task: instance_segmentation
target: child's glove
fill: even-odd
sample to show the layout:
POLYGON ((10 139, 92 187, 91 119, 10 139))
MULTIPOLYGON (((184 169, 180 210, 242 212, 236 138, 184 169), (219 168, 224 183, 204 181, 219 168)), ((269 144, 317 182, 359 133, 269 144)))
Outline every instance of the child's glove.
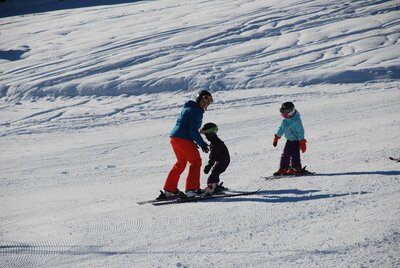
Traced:
POLYGON ((208 174, 212 166, 209 164, 207 164, 204 168, 204 170, 203 170, 205 174, 208 174))
POLYGON ((273 142, 273 146, 276 147, 278 143, 278 140, 281 138, 275 134, 274 137, 273 142))
POLYGON ((300 149, 302 153, 305 153, 306 151, 306 147, 307 147, 306 145, 307 141, 308 140, 304 139, 299 142, 300 146, 300 149))

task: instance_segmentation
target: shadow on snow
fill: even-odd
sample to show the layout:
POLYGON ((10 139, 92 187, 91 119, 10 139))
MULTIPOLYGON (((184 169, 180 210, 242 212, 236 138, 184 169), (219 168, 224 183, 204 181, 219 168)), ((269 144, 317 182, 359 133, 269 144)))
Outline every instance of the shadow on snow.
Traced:
POLYGON ((0 60, 3 59, 3 60, 14 61, 19 60, 22 58, 23 54, 30 51, 30 49, 28 46, 24 46, 22 49, 8 50, 0 50, 0 60))
POLYGON ((396 171, 392 170, 393 171, 372 171, 354 172, 347 172, 329 173, 317 173, 313 175, 315 176, 341 176, 360 175, 382 175, 389 176, 400 175, 400 171, 396 171))
POLYGON ((257 193, 256 197, 235 197, 220 199, 213 200, 209 200, 209 202, 250 202, 273 203, 289 203, 307 201, 311 201, 324 199, 328 199, 347 196, 358 195, 363 195, 369 193, 364 191, 360 192, 341 193, 331 194, 318 194, 321 190, 310 190, 288 189, 282 190, 271 190, 261 191, 257 193))

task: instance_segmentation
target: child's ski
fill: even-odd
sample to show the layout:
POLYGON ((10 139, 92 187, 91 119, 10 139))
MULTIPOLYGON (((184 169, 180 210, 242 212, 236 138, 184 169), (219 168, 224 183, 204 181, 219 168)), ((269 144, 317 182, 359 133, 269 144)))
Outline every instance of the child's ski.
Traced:
POLYGON ((317 174, 315 172, 311 172, 305 169, 307 167, 304 167, 302 172, 301 173, 286 175, 278 175, 264 176, 260 177, 266 180, 272 180, 284 178, 298 177, 305 176, 313 175, 317 174))
POLYGON ((152 205, 156 206, 174 204, 185 203, 189 203, 205 201, 220 198, 218 199, 233 197, 249 195, 255 194, 261 190, 262 189, 257 189, 259 190, 251 191, 241 191, 226 193, 216 194, 208 196, 198 196, 191 198, 178 198, 174 200, 165 201, 153 202, 152 201, 152 205))
POLYGON ((389 157, 389 159, 396 162, 400 162, 400 158, 397 158, 389 157))
POLYGON ((306 176, 314 175, 317 173, 307 173, 309 174, 304 174, 288 175, 277 175, 265 176, 261 176, 262 179, 267 180, 267 181, 280 179, 285 178, 290 178, 306 176))

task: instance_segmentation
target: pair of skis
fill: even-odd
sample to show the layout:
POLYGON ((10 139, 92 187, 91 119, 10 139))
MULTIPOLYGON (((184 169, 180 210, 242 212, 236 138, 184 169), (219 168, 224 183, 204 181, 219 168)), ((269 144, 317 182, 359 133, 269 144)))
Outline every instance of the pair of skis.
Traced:
MULTIPOLYGON (((319 175, 314 172, 311 172, 307 170, 306 171, 306 167, 304 167, 301 173, 288 175, 277 175, 265 176, 261 177, 262 179, 269 180, 274 180, 284 178, 298 177, 305 176, 319 175)), ((396 162, 400 162, 400 158, 389 157, 389 159, 396 162)))
MULTIPOLYGON (((184 203, 191 203, 198 202, 207 201, 215 199, 219 199, 232 197, 236 197, 250 195, 254 195, 258 193, 262 188, 252 191, 240 191, 226 190, 222 192, 210 195, 204 196, 197 196, 190 198, 172 197, 168 197, 161 199, 157 199, 159 198, 148 200, 136 202, 140 205, 147 204, 151 204, 155 206, 184 203)), ((262 177, 267 180, 279 179, 279 178, 299 176, 304 176, 314 174, 314 172, 307 171, 304 166, 302 173, 293 175, 276 176, 262 177)))
POLYGON ((155 206, 174 204, 185 203, 191 203, 198 202, 207 201, 215 199, 219 199, 233 197, 243 196, 256 194, 262 189, 257 189, 259 190, 251 191, 226 191, 206 196, 196 196, 191 198, 187 198, 171 197, 164 199, 155 199, 136 202, 140 205, 147 204, 151 204, 155 206))
POLYGON ((284 178, 298 177, 305 176, 315 175, 317 173, 306 170, 306 166, 304 167, 303 167, 301 172, 300 173, 285 175, 275 175, 260 177, 266 180, 274 180, 284 178))
MULTIPOLYGON (((189 203, 205 201, 215 199, 219 199, 233 197, 257 194, 261 189, 253 191, 226 191, 208 196, 197 196, 192 198, 188 198, 170 197, 162 199, 154 199, 136 202, 140 205, 147 204, 151 204, 155 206, 183 203, 189 203)), ((304 167, 302 172, 297 174, 287 175, 276 175, 261 177, 266 180, 274 180, 283 178, 287 178, 305 176, 311 176, 317 173, 308 171, 304 167)), ((396 162, 400 162, 400 158, 389 157, 389 159, 396 162)))

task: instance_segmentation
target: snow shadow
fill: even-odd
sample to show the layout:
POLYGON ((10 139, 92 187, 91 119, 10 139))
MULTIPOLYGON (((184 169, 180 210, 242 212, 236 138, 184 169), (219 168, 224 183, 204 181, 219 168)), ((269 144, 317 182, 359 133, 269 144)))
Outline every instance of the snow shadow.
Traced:
POLYGON ((0 50, 0 60, 16 61, 21 59, 23 54, 30 51, 30 47, 26 46, 21 49, 4 50, 0 50))
POLYGON ((381 80, 385 79, 392 80, 396 80, 400 79, 400 66, 387 66, 389 67, 367 68, 356 70, 347 70, 330 73, 328 73, 324 76, 316 78, 312 78, 308 81, 302 83, 308 85, 312 85, 324 83, 332 84, 355 83, 365 83, 371 81, 381 80))
POLYGON ((313 175, 315 176, 342 176, 361 175, 378 175, 393 176, 400 175, 400 171, 397 171, 393 170, 391 171, 372 171, 354 172, 347 172, 329 173, 317 173, 313 175))
MULTIPOLYGON (((347 196, 354 195, 363 195, 369 192, 353 192, 347 193, 325 194, 321 194, 319 190, 310 190, 288 189, 283 190, 271 190, 261 191, 256 194, 257 197, 237 197, 227 198, 223 199, 223 202, 250 202, 273 203, 292 203, 296 202, 309 201, 334 198, 347 196)), ((214 200, 217 202, 222 200, 214 200)), ((213 199, 209 201, 214 201, 213 199)))
POLYGON ((263 191, 258 194, 263 195, 263 199, 259 201, 271 203, 279 203, 309 201, 314 200, 327 199, 346 196, 352 195, 356 195, 367 194, 367 192, 354 192, 348 193, 326 194, 318 194, 321 190, 306 190, 291 189, 287 190, 277 190, 263 191))

